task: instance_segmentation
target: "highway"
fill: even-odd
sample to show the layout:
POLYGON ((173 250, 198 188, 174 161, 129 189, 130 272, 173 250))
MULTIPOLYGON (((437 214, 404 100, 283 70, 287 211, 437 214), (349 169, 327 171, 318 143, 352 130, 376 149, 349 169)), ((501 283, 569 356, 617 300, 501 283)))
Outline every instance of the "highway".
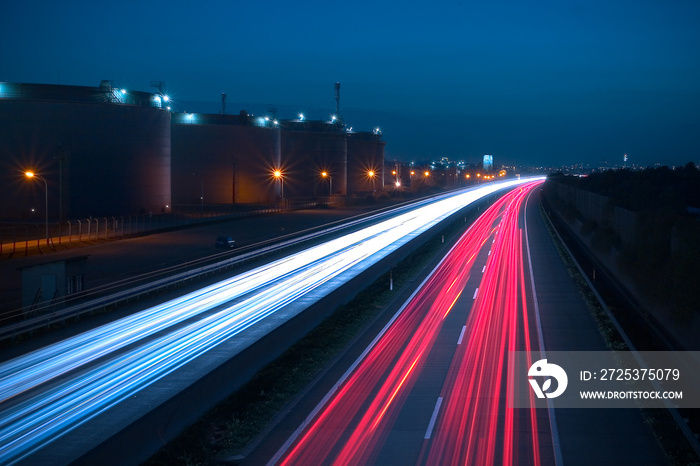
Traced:
POLYGON ((512 399, 515 362, 509 356, 510 351, 579 350, 604 350, 605 346, 594 322, 547 234, 537 207, 538 181, 517 187, 493 205, 468 230, 372 340, 355 351, 344 372, 329 383, 319 380, 324 393, 310 394, 299 402, 305 414, 289 412, 295 424, 282 420, 279 427, 248 454, 243 464, 427 464, 665 464, 666 458, 638 410, 554 409, 508 409, 508 399, 512 399))
MULTIPOLYGON (((196 361, 223 342, 232 340, 247 330, 283 316, 290 318, 417 236, 472 202, 505 187, 523 184, 525 180, 512 180, 446 195, 368 227, 313 247, 106 325, 0 364, 0 464, 10 464, 26 459, 31 463, 34 454, 80 426, 99 416, 163 378, 196 361)), ((409 364, 428 347, 418 343, 408 360, 409 364)), ((453 291, 447 299, 460 296, 453 291)))
POLYGON ((269 462, 283 464, 381 464, 388 461, 409 464, 511 464, 514 456, 527 456, 525 463, 539 464, 542 445, 550 441, 540 437, 547 428, 534 410, 505 409, 505 399, 510 393, 508 351, 530 350, 535 343, 533 320, 528 314, 523 258, 523 236, 519 221, 523 202, 539 181, 515 189, 496 203, 473 224, 354 365, 305 422, 304 428, 295 433, 269 462), (452 351, 443 351, 444 323, 451 317, 450 328, 461 327, 458 337, 452 333, 452 351), (425 401, 431 391, 432 403, 425 401), (420 393, 411 399, 412 391, 420 393), (406 425, 419 425, 409 430, 406 425), (455 319, 463 325, 455 326, 455 319))

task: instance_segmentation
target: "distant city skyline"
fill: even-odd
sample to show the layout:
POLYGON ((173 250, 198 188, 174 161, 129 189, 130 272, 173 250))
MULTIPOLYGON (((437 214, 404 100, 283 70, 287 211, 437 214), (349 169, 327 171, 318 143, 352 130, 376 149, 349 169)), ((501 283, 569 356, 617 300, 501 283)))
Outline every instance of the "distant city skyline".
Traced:
POLYGON ((647 2, 594 0, 586 3, 544 1, 537 4, 509 1, 482 3, 442 1, 429 4, 361 1, 350 4, 302 2, 202 2, 191 4, 156 1, 144 3, 96 4, 88 2, 16 2, 4 6, 0 24, 0 81, 97 86, 102 79, 113 80, 117 86, 152 92, 150 81, 163 80, 180 110, 218 113, 221 93, 227 93, 227 113, 259 113, 271 106, 278 109, 280 118, 292 118, 301 111, 321 120, 335 110, 333 83, 341 82, 341 112, 348 124, 363 132, 380 126, 386 143, 386 159, 404 161, 438 159, 477 161, 485 154, 494 154, 494 162, 550 165, 620 163, 627 153, 628 163, 682 165, 689 161, 700 162, 700 51, 700 3, 691 1, 647 2))

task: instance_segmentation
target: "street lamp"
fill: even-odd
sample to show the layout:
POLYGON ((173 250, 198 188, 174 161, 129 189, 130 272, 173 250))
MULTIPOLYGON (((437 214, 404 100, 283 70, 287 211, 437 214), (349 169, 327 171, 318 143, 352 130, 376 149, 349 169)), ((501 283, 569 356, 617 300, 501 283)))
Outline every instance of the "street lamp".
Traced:
POLYGON ((375 181, 374 183, 375 176, 375 172, 372 170, 368 170, 367 175, 368 175, 368 179, 370 179, 372 184, 372 190, 374 193, 375 189, 375 181))
POLYGON ((332 179, 328 172, 324 171, 321 174, 322 177, 325 178, 327 177, 329 180, 329 195, 332 195, 332 179))
POLYGON ((273 176, 280 181, 281 189, 281 199, 284 199, 283 182, 284 178, 283 177, 283 173, 278 169, 277 169, 273 171, 273 176))
POLYGON ((24 174, 29 178, 36 178, 42 180, 45 186, 45 234, 47 246, 49 243, 49 238, 48 215, 48 189, 46 180, 41 176, 31 171, 28 171, 24 174))

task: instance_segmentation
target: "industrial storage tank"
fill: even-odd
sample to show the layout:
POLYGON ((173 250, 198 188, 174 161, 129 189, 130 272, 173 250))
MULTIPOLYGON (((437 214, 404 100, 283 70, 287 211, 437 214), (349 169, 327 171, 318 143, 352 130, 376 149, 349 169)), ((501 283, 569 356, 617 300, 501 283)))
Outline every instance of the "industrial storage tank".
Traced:
POLYGON ((309 197, 347 194, 347 134, 340 123, 300 120, 282 121, 282 132, 281 155, 282 167, 285 174, 285 197, 309 197))
POLYGON ((160 107, 160 97, 154 94, 113 88, 108 81, 98 87, 0 83, 0 156, 2 197, 11 201, 2 203, 0 214, 4 218, 23 218, 28 216, 31 208, 44 212, 44 186, 23 176, 24 171, 32 170, 45 179, 48 187, 49 213, 51 219, 131 214, 163 211, 170 203, 170 113, 160 107))
POLYGON ((348 134, 347 145, 347 160, 348 166, 347 189, 349 194, 367 193, 384 189, 384 156, 385 142, 381 140, 381 133, 376 130, 372 132, 356 132, 348 134))
POLYGON ((228 115, 185 113, 173 114, 172 127, 172 201, 177 207, 201 203, 207 205, 264 203, 275 201, 279 195, 276 181, 272 178, 272 172, 280 166, 280 129, 253 126, 247 113, 243 111, 240 115, 228 115))

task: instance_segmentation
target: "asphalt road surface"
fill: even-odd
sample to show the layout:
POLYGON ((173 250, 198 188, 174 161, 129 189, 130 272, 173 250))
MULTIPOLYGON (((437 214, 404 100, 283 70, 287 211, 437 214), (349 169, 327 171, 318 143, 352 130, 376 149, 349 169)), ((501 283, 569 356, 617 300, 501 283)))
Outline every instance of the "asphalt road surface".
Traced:
POLYGON ((553 245, 538 210, 538 184, 516 189, 498 202, 474 224, 372 340, 366 335, 300 399, 246 458, 244 464, 647 464, 665 464, 665 457, 638 409, 508 409, 505 402, 512 393, 512 367, 507 358, 508 351, 552 350, 605 350, 605 345, 586 306, 553 245))

